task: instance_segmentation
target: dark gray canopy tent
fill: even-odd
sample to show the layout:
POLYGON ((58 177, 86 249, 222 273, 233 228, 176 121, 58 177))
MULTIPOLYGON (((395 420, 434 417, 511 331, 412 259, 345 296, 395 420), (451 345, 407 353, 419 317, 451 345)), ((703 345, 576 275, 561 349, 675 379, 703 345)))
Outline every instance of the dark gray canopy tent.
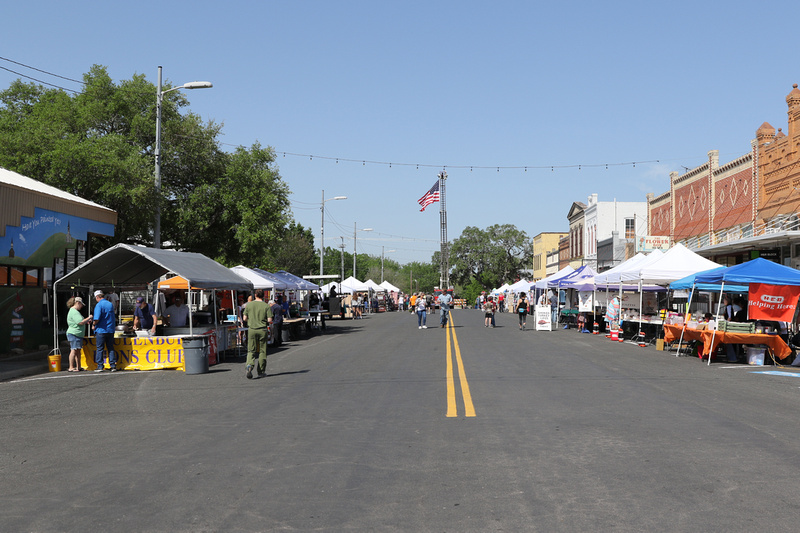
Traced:
POLYGON ((253 290, 253 284, 221 264, 201 254, 123 244, 118 244, 104 251, 78 267, 54 283, 54 348, 58 348, 58 329, 55 297, 59 286, 90 288, 91 291, 96 286, 130 289, 144 288, 149 283, 170 272, 181 276, 189 282, 189 286, 202 289, 253 290))

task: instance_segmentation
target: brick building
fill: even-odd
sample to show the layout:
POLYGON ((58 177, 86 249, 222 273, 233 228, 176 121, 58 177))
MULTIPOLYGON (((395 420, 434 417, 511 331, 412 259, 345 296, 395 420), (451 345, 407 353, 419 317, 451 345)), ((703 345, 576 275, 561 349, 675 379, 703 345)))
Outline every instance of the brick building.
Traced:
POLYGON ((681 175, 674 171, 670 176, 670 191, 656 197, 648 194, 648 227, 650 235, 668 235, 704 256, 724 265, 738 264, 756 257, 765 257, 796 268, 800 266, 800 189, 800 91, 795 84, 786 99, 788 110, 787 134, 765 122, 756 131, 756 139, 751 142, 751 151, 720 166, 718 151, 710 151, 706 163, 681 175))

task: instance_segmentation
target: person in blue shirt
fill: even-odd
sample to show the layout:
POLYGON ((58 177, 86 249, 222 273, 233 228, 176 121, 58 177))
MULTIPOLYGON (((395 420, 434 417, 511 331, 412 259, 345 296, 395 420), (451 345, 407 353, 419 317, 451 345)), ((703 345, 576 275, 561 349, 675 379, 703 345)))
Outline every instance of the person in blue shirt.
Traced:
POLYGON ((150 335, 154 335, 156 330, 157 317, 154 310, 153 306, 145 301, 144 297, 137 297, 136 302, 136 306, 134 312, 134 330, 148 330, 150 335))
POLYGON ((440 327, 445 328, 447 324, 448 320, 448 316, 449 310, 453 300, 452 296, 447 292, 443 292, 437 299, 440 306, 441 313, 440 322, 440 327))
POLYGON ((108 358, 108 362, 111 372, 115 372, 117 360, 113 345, 116 322, 113 305, 111 301, 104 299, 104 295, 101 290, 97 290, 94 294, 96 301, 93 317, 93 327, 95 332, 96 342, 96 346, 95 361, 97 365, 95 372, 102 372, 104 369, 104 348, 107 353, 108 358))

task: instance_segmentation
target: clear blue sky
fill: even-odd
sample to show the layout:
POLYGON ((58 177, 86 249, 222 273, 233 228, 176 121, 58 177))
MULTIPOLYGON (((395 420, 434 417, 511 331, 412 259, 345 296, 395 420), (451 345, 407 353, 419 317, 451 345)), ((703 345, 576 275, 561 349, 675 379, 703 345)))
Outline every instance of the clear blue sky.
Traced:
MULTIPOLYGON (((294 218, 319 236, 321 196, 347 195, 347 200, 326 203, 325 243, 353 247, 353 226, 374 228, 358 237, 358 252, 380 255, 382 245, 399 262, 428 261, 439 244, 438 203, 420 213, 417 201, 433 184, 442 166, 448 166, 447 199, 450 240, 459 236, 465 227, 509 223, 529 233, 566 230, 569 206, 596 191, 602 200, 644 201, 646 192, 663 193, 669 189, 669 171, 702 165, 709 150, 718 149, 722 163, 748 152, 756 130, 764 121, 786 129, 786 95, 799 80, 796 37, 800 6, 796 1, 750 2, 620 2, 326 1, 244 2, 238 1, 32 2, 5 5, 0 56, 78 80, 94 64, 106 65, 115 81, 142 73, 155 82, 158 65, 173 85, 202 79, 215 83, 211 90, 185 91, 195 114, 224 124, 224 149, 258 142, 276 149, 281 176, 290 185, 294 218), (610 167, 538 169, 534 167, 606 164, 610 167), (380 164, 325 160, 319 156, 394 163, 380 164), (471 170, 462 166, 530 168, 471 170), (621 162, 661 161, 618 166, 621 162)), ((74 90, 81 86, 0 60, 1 66, 74 90)), ((20 77, 0 69, 0 88, 20 77)))

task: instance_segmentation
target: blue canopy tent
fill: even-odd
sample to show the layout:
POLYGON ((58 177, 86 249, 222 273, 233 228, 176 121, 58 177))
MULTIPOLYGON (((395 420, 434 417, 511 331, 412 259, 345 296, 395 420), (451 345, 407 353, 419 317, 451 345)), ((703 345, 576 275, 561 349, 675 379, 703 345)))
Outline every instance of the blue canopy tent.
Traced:
MULTIPOLYGON (((695 291, 713 292, 722 291, 722 286, 720 282, 708 282, 698 283, 696 279, 698 275, 712 274, 724 270, 730 267, 718 267, 712 269, 695 273, 670 283, 668 287, 672 290, 691 290, 687 306, 687 312, 691 305, 695 291)), ((748 292, 748 285, 729 285, 728 290, 735 292, 748 292)), ((683 327, 681 331, 681 335, 675 357, 679 356, 687 321, 684 321, 683 327)))
POLYGON ((751 283, 763 283, 775 285, 800 285, 800 271, 779 264, 762 258, 757 258, 747 262, 730 267, 700 273, 696 275, 696 282, 701 283, 723 283, 727 284, 736 283, 744 285, 751 283))
MULTIPOLYGON (((688 290, 711 291, 715 292, 720 290, 721 284, 717 282, 698 283, 696 280, 697 276, 703 274, 710 274, 714 272, 726 269, 730 267, 718 267, 713 269, 692 274, 669 284, 669 288, 673 290, 688 290)), ((735 292, 745 292, 749 289, 747 285, 729 285, 728 290, 735 292)))
MULTIPOLYGON (((800 286, 800 271, 796 270, 762 258, 757 258, 745 263, 726 268, 718 269, 697 274, 695 281, 699 283, 720 283, 720 306, 722 293, 726 287, 726 283, 731 284, 749 285, 751 283, 764 283, 772 285, 789 285, 800 286)), ((709 366, 711 361, 711 354, 709 354, 709 366)), ((719 314, 719 305, 716 313, 719 314)))

